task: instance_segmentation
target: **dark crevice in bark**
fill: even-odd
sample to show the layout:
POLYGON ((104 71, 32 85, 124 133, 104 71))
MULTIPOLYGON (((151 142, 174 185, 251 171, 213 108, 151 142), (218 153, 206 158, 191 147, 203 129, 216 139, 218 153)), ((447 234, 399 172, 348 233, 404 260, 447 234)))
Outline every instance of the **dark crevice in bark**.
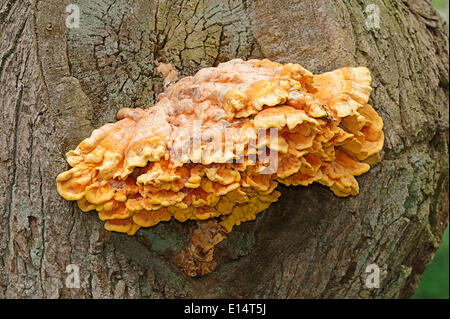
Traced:
MULTIPOLYGON (((19 119, 22 100, 23 90, 23 86, 21 86, 19 90, 18 95, 16 102, 14 114, 15 114, 14 125, 14 130, 12 152, 12 159, 11 161, 13 166, 12 171, 12 179, 10 183, 10 186, 7 192, 8 194, 8 198, 7 203, 8 207, 7 212, 7 218, 11 227, 12 210, 13 200, 13 190, 16 185, 17 173, 17 168, 16 164, 17 156, 16 157, 17 150, 17 136, 19 132, 19 119)), ((8 241, 11 239, 10 228, 8 227, 7 231, 8 237, 8 241)))
POLYGON ((4 5, 2 10, 0 12, 0 30, 2 29, 2 25, 5 24, 6 19, 8 16, 13 7, 17 1, 18 0, 8 0, 4 5))
POLYGON ((10 48, 5 52, 4 53, 1 58, 0 69, 0 79, 2 78, 3 72, 6 64, 8 60, 16 50, 19 40, 22 35, 28 20, 28 16, 26 16, 25 20, 24 20, 19 29, 14 39, 13 38, 10 44, 10 48))

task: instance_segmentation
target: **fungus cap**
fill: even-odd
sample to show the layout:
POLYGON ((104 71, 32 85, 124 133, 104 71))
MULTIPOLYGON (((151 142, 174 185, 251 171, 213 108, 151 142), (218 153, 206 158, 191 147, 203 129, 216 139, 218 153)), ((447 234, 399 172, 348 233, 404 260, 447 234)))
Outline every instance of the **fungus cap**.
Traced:
POLYGON ((384 141, 383 120, 369 103, 371 76, 369 70, 363 67, 348 67, 316 75, 293 63, 282 64, 266 60, 248 60, 235 59, 215 67, 202 69, 194 75, 178 79, 178 74, 172 65, 161 63, 158 68, 165 78, 165 89, 154 106, 146 109, 123 108, 117 113, 118 121, 95 130, 73 150, 67 152, 66 157, 71 168, 57 176, 57 189, 63 198, 76 201, 82 211, 96 210, 107 230, 134 235, 140 227, 150 227, 173 218, 180 222, 198 219, 200 226, 187 249, 179 255, 178 264, 190 275, 204 274, 215 268, 212 258, 214 248, 237 224, 256 219, 256 214, 264 210, 281 195, 276 189, 278 184, 306 186, 314 182, 327 186, 338 196, 356 195, 360 191, 355 177, 364 173, 379 160, 384 141))

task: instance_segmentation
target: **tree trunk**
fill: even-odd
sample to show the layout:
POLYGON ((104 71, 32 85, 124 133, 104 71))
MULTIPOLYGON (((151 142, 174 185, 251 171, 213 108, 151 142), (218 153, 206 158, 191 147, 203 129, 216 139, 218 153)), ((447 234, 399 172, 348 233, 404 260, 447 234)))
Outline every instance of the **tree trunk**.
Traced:
POLYGON ((0 99, 2 114, 0 139, 0 297, 91 298, 236 297, 259 298, 394 298, 411 296, 440 243, 448 221, 448 96, 449 92, 448 31, 427 0, 286 0, 282 1, 212 0, 75 0, 81 12, 79 28, 66 28, 66 0, 0 0, 0 99), (65 201, 56 192, 55 177, 68 167, 63 155, 98 127, 115 119, 115 114, 121 107, 150 107, 163 89, 163 80, 156 70, 157 62, 170 62, 184 75, 235 58, 268 58, 275 61, 299 63, 316 74, 345 66, 368 66, 374 78, 371 103, 384 120, 385 145, 380 162, 359 179, 360 195, 350 198, 338 198, 323 186, 281 188, 281 199, 255 220, 237 227, 215 252, 219 267, 210 274, 199 278, 187 277, 173 262, 173 258, 183 248, 196 226, 196 222, 180 223, 174 221, 141 230, 134 236, 107 232, 95 214, 81 212, 74 202, 65 201), (380 286, 375 288, 366 287, 366 268, 370 263, 380 266, 380 286), (80 273, 80 288, 68 288, 66 266, 78 265, 80 273))

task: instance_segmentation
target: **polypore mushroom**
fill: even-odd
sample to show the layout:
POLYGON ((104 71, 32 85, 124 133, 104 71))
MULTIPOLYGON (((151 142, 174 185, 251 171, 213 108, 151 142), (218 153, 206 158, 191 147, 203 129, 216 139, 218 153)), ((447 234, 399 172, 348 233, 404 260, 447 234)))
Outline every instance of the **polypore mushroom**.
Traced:
POLYGON ((338 196, 358 195, 359 189, 355 176, 362 174, 378 161, 384 140, 382 119, 368 103, 371 78, 369 70, 363 67, 344 68, 318 75, 314 75, 297 64, 281 64, 265 60, 243 60, 235 59, 215 67, 202 69, 196 75, 185 77, 173 84, 178 75, 171 66, 162 63, 159 68, 166 76, 167 88, 153 107, 146 109, 121 109, 118 114, 118 122, 108 124, 96 130, 74 150, 67 153, 67 161, 72 168, 57 176, 57 190, 66 200, 76 200, 82 211, 96 210, 107 230, 126 233, 133 236, 140 227, 149 227, 174 218, 180 222, 191 220, 205 221, 195 232, 190 244, 175 260, 191 276, 206 274, 214 269, 213 254, 214 248, 237 224, 256 219, 256 214, 264 210, 281 195, 276 189, 278 184, 307 186, 315 181, 328 187, 338 196))

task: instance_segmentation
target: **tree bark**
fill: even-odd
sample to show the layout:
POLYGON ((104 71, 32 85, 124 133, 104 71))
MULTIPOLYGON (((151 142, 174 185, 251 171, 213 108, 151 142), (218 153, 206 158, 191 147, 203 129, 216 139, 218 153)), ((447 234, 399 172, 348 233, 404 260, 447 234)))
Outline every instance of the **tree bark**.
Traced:
POLYGON ((74 0, 80 9, 80 27, 70 29, 65 26, 67 0, 0 0, 0 99, 2 114, 0 136, 0 298, 85 298, 243 297, 254 298, 394 298, 411 296, 440 243, 448 221, 448 101, 449 93, 448 30, 427 0, 286 0, 282 1, 212 0, 114 0, 74 0), (368 66, 374 78, 371 103, 384 120, 385 144, 381 161, 359 179, 360 195, 350 198, 337 198, 323 186, 281 188, 281 199, 255 220, 237 227, 215 252, 219 267, 211 274, 198 278, 189 277, 173 264, 173 258, 183 248, 196 226, 195 222, 181 223, 173 221, 140 231, 134 237, 106 231, 94 213, 82 213, 74 203, 63 200, 56 191, 55 177, 68 167, 63 156, 97 127, 115 120, 115 114, 121 107, 150 107, 163 89, 163 80, 156 70, 157 62, 170 62, 184 75, 235 58, 267 58, 280 62, 297 62, 316 74, 345 66, 368 66), (380 288, 369 288, 365 285, 366 267, 374 263, 381 268, 380 288), (76 264, 80 271, 81 288, 67 288, 66 266, 76 264), (368 24, 367 4, 375 4, 380 11, 379 29, 368 24))

